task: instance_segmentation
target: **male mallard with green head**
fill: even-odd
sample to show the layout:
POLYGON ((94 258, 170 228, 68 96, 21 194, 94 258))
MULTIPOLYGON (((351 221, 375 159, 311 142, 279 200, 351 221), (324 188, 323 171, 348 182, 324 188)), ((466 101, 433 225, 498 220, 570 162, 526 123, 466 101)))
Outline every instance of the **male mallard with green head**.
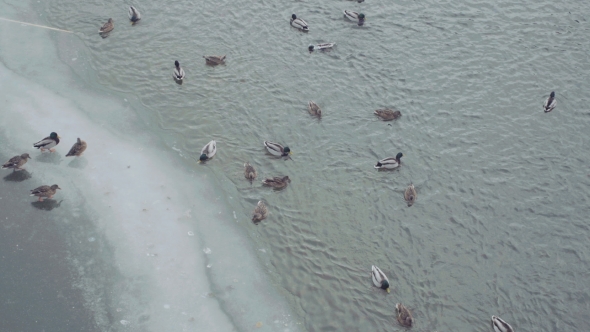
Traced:
POLYGON ((55 195, 57 189, 62 189, 56 184, 55 184, 51 186, 45 185, 41 186, 32 190, 31 191, 31 195, 29 196, 35 196, 39 197, 38 201, 43 201, 43 198, 46 197, 50 199, 55 195))
POLYGON ((283 176, 285 177, 278 177, 268 178, 262 181, 262 185, 269 186, 275 188, 283 188, 287 186, 291 181, 289 177, 287 176, 283 176))
POLYGON ((66 155, 66 157, 73 156, 81 156, 84 151, 85 151, 87 147, 87 143, 79 138, 77 138, 77 142, 75 143, 74 144, 70 150, 66 155))
POLYGON ((56 132, 52 132, 49 136, 36 143, 32 146, 39 149, 43 152, 45 149, 49 149, 50 152, 55 152, 55 149, 52 149, 60 142, 60 138, 56 132))
POLYGON ((491 319, 491 323, 493 328, 495 332, 512 332, 514 331, 512 327, 510 325, 500 318, 496 316, 492 316, 491 319))
POLYGON ((390 285, 387 276, 377 267, 373 265, 372 268, 371 277, 372 275, 372 280, 375 286, 387 291, 387 293, 390 293, 390 285))
POLYGON ((289 147, 287 146, 284 147, 280 144, 268 141, 263 142, 266 148, 272 155, 277 156, 285 157, 289 157, 292 153, 289 147))
POLYGON ((13 172, 23 170, 22 166, 31 158, 29 154, 27 153, 23 153, 22 155, 13 157, 7 162, 2 165, 2 169, 13 169, 13 172))
POLYGON ((213 140, 206 144, 201 151, 201 154, 199 158, 199 163, 202 162, 206 161, 211 158, 216 154, 217 150, 216 146, 216 142, 217 141, 213 140))
POLYGON ((359 13, 352 11, 348 10, 344 10, 344 17, 354 22, 357 22, 358 26, 364 26, 365 16, 363 13, 359 13))
POLYGON ((130 6, 129 10, 128 11, 128 15, 132 25, 136 24, 140 19, 141 21, 141 15, 139 11, 133 6, 130 6))
POLYGON ((388 169, 393 169, 399 167, 401 164, 401 157, 403 157, 403 152, 402 154, 401 152, 397 154, 395 158, 391 157, 386 158, 378 161, 378 163, 373 167, 379 169, 383 168, 388 169))

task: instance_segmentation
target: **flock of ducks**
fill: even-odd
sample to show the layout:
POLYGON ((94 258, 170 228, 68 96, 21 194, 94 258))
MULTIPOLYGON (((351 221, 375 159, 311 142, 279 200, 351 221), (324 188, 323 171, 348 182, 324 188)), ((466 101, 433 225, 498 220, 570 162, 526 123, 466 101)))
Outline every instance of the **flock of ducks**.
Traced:
MULTIPOLYGON (((60 137, 56 132, 52 132, 48 137, 46 137, 40 141, 33 144, 33 148, 38 148, 43 153, 46 149, 51 153, 55 152, 54 147, 60 143, 60 137)), ((44 198, 52 199, 58 189, 62 189, 56 184, 52 185, 43 185, 32 190, 30 190, 30 196, 38 196, 38 201, 42 202, 44 198)), ((23 153, 23 154, 12 157, 7 162, 2 165, 2 169, 13 169, 13 172, 25 170, 23 167, 31 157, 28 153, 23 153)), ((66 157, 79 156, 87 149, 87 143, 79 138, 77 140, 66 155, 66 157)))

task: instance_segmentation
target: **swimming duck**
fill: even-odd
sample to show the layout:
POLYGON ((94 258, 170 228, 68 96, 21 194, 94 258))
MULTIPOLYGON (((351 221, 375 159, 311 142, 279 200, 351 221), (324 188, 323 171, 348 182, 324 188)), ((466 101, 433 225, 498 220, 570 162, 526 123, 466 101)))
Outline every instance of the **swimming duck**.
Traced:
POLYGON ((379 159, 378 163, 373 167, 379 169, 383 168, 388 169, 393 169, 399 167, 401 164, 401 157, 403 157, 403 155, 401 152, 397 154, 395 158, 391 157, 380 160, 379 159))
POLYGON ((173 74, 174 79, 177 81, 181 81, 183 80, 185 76, 185 72, 184 71, 180 66, 179 62, 176 59, 175 64, 175 68, 173 74))
POLYGON ((39 197, 38 201, 43 201, 43 198, 46 197, 50 199, 55 195, 57 189, 62 189, 56 184, 55 184, 51 186, 45 185, 41 186, 32 190, 31 191, 31 195, 29 196, 35 196, 39 197))
POLYGON ((100 28, 98 32, 102 34, 108 33, 114 29, 114 22, 112 18, 109 18, 107 22, 100 28))
POLYGON ((141 18, 141 14, 139 12, 134 6, 130 6, 128 11, 128 15, 130 20, 132 23, 132 25, 136 24, 141 18))
POLYGON ((308 106, 308 110, 310 114, 316 116, 321 117, 322 113, 321 108, 313 101, 309 101, 308 106))
POLYGON ((372 268, 372 280, 375 286, 385 290, 389 293, 390 293, 390 287, 388 279, 384 273, 377 267, 373 265, 372 268))
POLYGON ((365 20, 365 16, 363 13, 359 13, 352 11, 348 10, 344 10, 344 17, 352 21, 357 22, 358 26, 363 26, 365 20))
POLYGON ((212 140, 204 146, 202 150, 201 149, 201 154, 199 158, 199 163, 207 160, 211 158, 215 155, 217 151, 216 146, 216 141, 212 140))
POLYGON ((13 157, 7 162, 2 165, 2 169, 8 169, 12 168, 13 172, 23 170, 22 166, 31 158, 29 154, 27 153, 23 153, 22 155, 13 157))
POLYGON ((402 325, 406 327, 411 327, 413 323, 413 318, 410 312, 403 304, 399 303, 396 304, 397 317, 397 321, 402 325))
POLYGON ((55 151, 56 150, 52 148, 59 144, 60 140, 59 141, 59 137, 56 132, 52 132, 49 136, 36 143, 34 143, 33 147, 38 148, 42 151, 46 150, 44 149, 49 149, 51 153, 55 151))
POLYGON ((207 64, 212 65, 224 64, 225 62, 226 55, 221 56, 217 55, 213 55, 209 56, 203 56, 205 59, 207 64))
POLYGON ((251 183, 257 177, 257 173, 253 166, 246 162, 244 165, 245 170, 244 171, 244 175, 246 179, 250 180, 251 183))
POLYGON ((66 155, 66 157, 73 156, 81 156, 84 151, 85 151, 87 147, 87 143, 79 138, 77 138, 77 142, 75 143, 74 144, 70 150, 66 155))
POLYGON ((551 92, 550 96, 549 97, 545 102, 544 105, 544 109, 545 113, 551 112, 556 106, 557 101, 556 100, 555 96, 555 92, 551 92))
POLYGON ((291 152, 289 147, 287 146, 283 147, 283 146, 277 143, 266 141, 264 141, 264 144, 268 151, 273 155, 277 156, 288 157, 288 156, 293 153, 291 152))
POLYGON ((268 211, 267 207, 265 205, 262 201, 259 201, 253 213, 252 220, 254 222, 259 222, 267 217, 268 211))
POLYGON ((291 181, 289 177, 287 176, 283 176, 285 177, 278 177, 268 178, 262 181, 262 184, 266 186, 270 186, 276 188, 283 188, 287 186, 291 181))
POLYGON ((401 112, 397 110, 389 109, 378 109, 374 111, 375 116, 376 115, 385 121, 390 121, 398 118, 401 117, 401 112))
POLYGON ((335 43, 323 43, 321 44, 314 45, 310 45, 308 46, 308 50, 311 54, 314 50, 321 50, 319 51, 330 50, 334 45, 335 47, 335 43))
POLYGON ((408 206, 409 207, 413 205, 417 199, 417 193, 413 184, 410 184, 406 189, 404 193, 404 197, 407 202, 408 206))
POLYGON ((512 327, 510 325, 500 318, 496 316, 492 316, 491 319, 491 323, 493 328, 495 332, 512 332, 514 331, 512 327))
POLYGON ((291 26, 305 32, 308 32, 309 30, 308 24, 302 19, 297 17, 295 14, 292 14, 290 21, 291 26))

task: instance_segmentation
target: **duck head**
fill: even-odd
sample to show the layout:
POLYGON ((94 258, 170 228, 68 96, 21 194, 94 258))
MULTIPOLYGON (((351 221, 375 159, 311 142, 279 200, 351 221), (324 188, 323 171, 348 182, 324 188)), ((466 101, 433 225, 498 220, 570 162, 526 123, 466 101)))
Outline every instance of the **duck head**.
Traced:
POLYGON ((56 139, 59 138, 58 134, 55 132, 51 132, 50 136, 48 136, 52 139, 56 139))
POLYGON ((25 153, 20 156, 22 159, 29 159, 31 158, 29 154, 27 153, 25 153))
POLYGON ((176 59, 175 63, 175 67, 178 68, 180 67, 180 65, 178 61, 176 59))
POLYGON ((199 160, 202 162, 207 160, 207 156, 206 154, 202 154, 201 156, 200 154, 199 160))
POLYGON ((555 97, 555 92, 551 92, 550 97, 553 98, 555 97))
POLYGON ((297 19, 296 15, 294 14, 293 13, 291 17, 293 20, 297 19))
POLYGON ((50 188, 53 190, 61 189, 60 190, 62 189, 56 184, 52 185, 50 188))
POLYGON ((401 157, 403 157, 403 152, 402 154, 401 152, 397 154, 396 157, 396 162, 397 160, 399 164, 399 161, 400 163, 401 157))
POLYGON ((383 289, 387 291, 387 293, 390 293, 390 288, 389 288, 390 286, 388 281, 387 280, 383 280, 381 284, 381 289, 383 289))
POLYGON ((314 51, 314 45, 309 45, 308 49, 310 53, 314 51))
POLYGON ((285 146, 283 150, 283 156, 287 156, 292 154, 292 153, 289 147, 287 146, 285 146))

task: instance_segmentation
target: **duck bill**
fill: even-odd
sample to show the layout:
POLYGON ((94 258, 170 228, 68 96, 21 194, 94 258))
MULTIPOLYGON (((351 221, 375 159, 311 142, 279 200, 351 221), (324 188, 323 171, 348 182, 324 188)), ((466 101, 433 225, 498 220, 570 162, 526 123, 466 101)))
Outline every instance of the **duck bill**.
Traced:
POLYGON ((390 293, 390 288, 388 288, 386 289, 387 293, 390 293))

